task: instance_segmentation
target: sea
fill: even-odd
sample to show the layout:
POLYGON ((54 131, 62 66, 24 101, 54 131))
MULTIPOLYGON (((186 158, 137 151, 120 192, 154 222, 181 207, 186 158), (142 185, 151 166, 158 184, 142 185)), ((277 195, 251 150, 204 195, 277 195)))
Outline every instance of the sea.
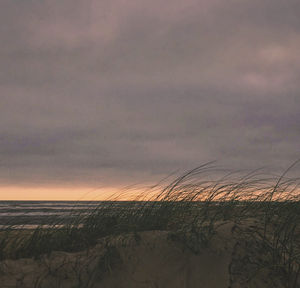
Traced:
POLYGON ((82 215, 88 215, 95 209, 100 206, 109 205, 113 204, 116 208, 121 205, 128 205, 128 203, 121 202, 93 201, 0 201, 0 229, 5 229, 8 227, 15 229, 34 229, 42 225, 45 227, 49 226, 50 227, 55 223, 61 223, 62 226, 70 221, 79 214, 82 215))

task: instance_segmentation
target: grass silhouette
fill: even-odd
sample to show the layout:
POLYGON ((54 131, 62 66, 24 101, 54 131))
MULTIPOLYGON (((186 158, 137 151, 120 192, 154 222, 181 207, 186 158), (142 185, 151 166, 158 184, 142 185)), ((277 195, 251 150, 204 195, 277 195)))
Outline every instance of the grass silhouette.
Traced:
POLYGON ((251 277, 255 277, 256 272, 268 267, 283 277, 287 287, 298 287, 300 268, 300 207, 299 178, 288 178, 288 173, 300 161, 296 161, 280 176, 268 175, 261 170, 257 170, 244 174, 239 172, 229 173, 223 172, 223 176, 218 176, 222 170, 217 168, 213 163, 207 163, 189 171, 172 181, 164 187, 160 185, 153 186, 151 191, 146 191, 136 196, 137 201, 116 201, 120 196, 125 197, 122 193, 84 212, 72 211, 72 219, 67 223, 57 217, 51 219, 51 224, 46 227, 42 225, 33 230, 17 229, 8 223, 7 227, 0 232, 0 260, 11 258, 39 257, 43 254, 49 254, 53 251, 78 251, 86 249, 96 244, 99 238, 112 235, 119 235, 133 232, 138 240, 138 232, 156 230, 171 231, 176 239, 182 241, 195 253, 199 252, 199 247, 208 246, 218 226, 226 222, 232 222, 237 224, 236 229, 241 241, 246 241, 250 245, 249 251, 255 255, 264 255, 263 259, 249 260, 255 267, 251 277))

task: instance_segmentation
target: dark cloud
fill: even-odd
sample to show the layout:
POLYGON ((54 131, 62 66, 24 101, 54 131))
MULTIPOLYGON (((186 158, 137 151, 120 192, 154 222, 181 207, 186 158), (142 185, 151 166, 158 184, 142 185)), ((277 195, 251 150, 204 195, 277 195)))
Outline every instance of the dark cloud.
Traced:
POLYGON ((41 182, 45 185, 69 183, 119 185, 140 181, 157 180, 177 169, 186 169, 210 160, 217 160, 233 168, 255 168, 266 165, 283 168, 299 157, 300 123, 299 95, 300 89, 298 78, 300 70, 300 1, 261 0, 237 1, 206 0, 170 1, 60 1, 2 1, 0 5, 0 116, 0 178, 3 184, 28 185, 41 182))

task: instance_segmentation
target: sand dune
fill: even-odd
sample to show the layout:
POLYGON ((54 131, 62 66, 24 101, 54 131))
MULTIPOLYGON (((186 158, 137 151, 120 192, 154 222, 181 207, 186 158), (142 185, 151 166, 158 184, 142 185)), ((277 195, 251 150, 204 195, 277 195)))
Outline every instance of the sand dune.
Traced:
MULTIPOLYGON (((215 287, 219 288, 254 287, 283 287, 279 276, 271 275, 271 270, 265 269, 257 271, 244 261, 251 253, 251 245, 240 239, 238 230, 243 228, 230 223, 222 223, 217 232, 210 242, 206 244, 193 237, 192 233, 187 233, 160 231, 150 231, 138 233, 132 233, 116 237, 107 237, 99 240, 97 245, 88 250, 74 253, 58 252, 53 252, 49 255, 44 255, 38 259, 30 259, 8 260, 2 261, 0 265, 0 279, 1 287, 22 287, 26 288, 39 287, 47 288, 68 287, 135 288, 178 288, 215 287)), ((257 255, 257 262, 261 256, 257 255)))

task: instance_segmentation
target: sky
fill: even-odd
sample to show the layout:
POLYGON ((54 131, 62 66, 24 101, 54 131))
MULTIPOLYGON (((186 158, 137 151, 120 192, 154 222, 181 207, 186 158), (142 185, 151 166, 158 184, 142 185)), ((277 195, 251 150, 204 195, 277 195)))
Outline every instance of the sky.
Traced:
POLYGON ((41 1, 1 0, 0 8, 0 199, 75 199, 101 197, 105 194, 136 183, 154 183, 173 172, 184 171, 213 160, 231 169, 253 169, 263 167, 285 168, 300 157, 300 1, 296 0, 118 0, 49 0, 41 1))

